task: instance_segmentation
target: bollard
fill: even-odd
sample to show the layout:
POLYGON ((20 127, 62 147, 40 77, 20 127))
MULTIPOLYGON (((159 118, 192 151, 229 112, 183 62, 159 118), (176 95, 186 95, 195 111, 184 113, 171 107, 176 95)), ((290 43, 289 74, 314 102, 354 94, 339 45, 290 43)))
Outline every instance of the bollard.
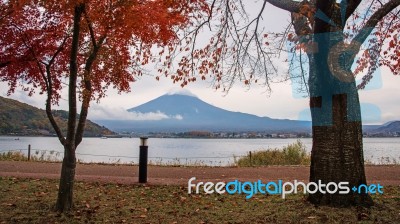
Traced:
POLYGON ((28 161, 30 161, 31 150, 31 146, 29 143, 28 148, 28 161))
POLYGON ((148 147, 147 142, 148 138, 146 137, 141 137, 140 139, 140 143, 139 162, 139 183, 147 183, 147 171, 148 153, 148 147))

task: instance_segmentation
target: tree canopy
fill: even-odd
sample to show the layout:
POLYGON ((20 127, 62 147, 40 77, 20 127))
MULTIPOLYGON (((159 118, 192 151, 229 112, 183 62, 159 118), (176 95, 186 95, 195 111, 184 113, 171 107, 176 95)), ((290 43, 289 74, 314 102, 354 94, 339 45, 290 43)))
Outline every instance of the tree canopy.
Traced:
MULTIPOLYGON (((300 65, 307 62, 307 54, 316 46, 312 39, 314 34, 339 33, 344 36, 342 49, 355 52, 357 56, 352 70, 354 75, 359 75, 363 80, 358 87, 363 89, 370 80, 378 67, 385 66, 389 68, 394 75, 398 75, 400 71, 399 57, 400 53, 399 36, 400 25, 398 4, 400 4, 398 0, 382 1, 375 0, 361 1, 356 0, 330 1, 296 1, 288 0, 280 1, 270 0, 258 1, 253 8, 246 7, 248 2, 227 0, 212 0, 210 4, 210 11, 193 29, 185 33, 182 43, 186 46, 186 54, 180 59, 178 71, 173 73, 160 70, 164 74, 172 74, 172 79, 176 82, 180 82, 183 86, 195 80, 197 76, 203 79, 207 78, 213 80, 216 88, 229 89, 235 80, 248 85, 256 83, 263 83, 269 88, 270 81, 274 81, 278 72, 282 75, 282 71, 278 71, 276 64, 276 59, 279 58, 288 63, 289 71, 300 70, 300 65), (276 21, 282 24, 282 32, 269 32, 267 27, 265 27, 263 18, 268 12, 268 4, 287 12, 292 21, 285 25, 286 21, 276 21), (203 31, 213 33, 207 44, 199 44, 199 39, 203 31), (325 30, 316 30, 315 24, 316 20, 321 21, 330 27, 325 30), (286 53, 303 55, 303 57, 287 57, 286 53), (331 6, 335 9, 330 12, 324 11, 331 6)), ((307 68, 302 67, 302 75, 307 75, 307 68)), ((166 60, 165 65, 172 63, 166 60)), ((307 78, 303 84, 307 85, 307 78)))
POLYGON ((20 85, 32 94, 39 89, 40 94, 52 89, 52 97, 53 103, 59 99, 59 95, 70 69, 70 57, 72 49, 74 8, 78 4, 82 5, 82 20, 80 25, 79 42, 77 57, 77 70, 80 82, 80 88, 83 89, 84 80, 91 82, 91 90, 99 97, 103 97, 108 87, 112 86, 121 91, 129 91, 129 82, 135 81, 135 77, 142 75, 142 66, 151 62, 153 53, 151 49, 154 45, 161 47, 172 45, 177 38, 176 31, 188 24, 192 15, 196 15, 198 11, 207 10, 207 6, 202 0, 192 4, 187 1, 170 1, 166 0, 158 1, 98 1, 94 0, 86 1, 21 1, 2 1, 0 8, 2 12, 0 46, 1 80, 9 83, 11 93, 20 85))

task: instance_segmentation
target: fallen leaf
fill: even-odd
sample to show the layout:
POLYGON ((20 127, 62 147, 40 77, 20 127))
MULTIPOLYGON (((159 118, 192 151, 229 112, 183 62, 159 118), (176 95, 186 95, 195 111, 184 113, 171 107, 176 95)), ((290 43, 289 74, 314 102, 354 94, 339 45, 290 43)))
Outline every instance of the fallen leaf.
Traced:
POLYGON ((363 213, 359 213, 358 216, 358 221, 367 220, 369 220, 370 219, 368 215, 369 214, 363 213))

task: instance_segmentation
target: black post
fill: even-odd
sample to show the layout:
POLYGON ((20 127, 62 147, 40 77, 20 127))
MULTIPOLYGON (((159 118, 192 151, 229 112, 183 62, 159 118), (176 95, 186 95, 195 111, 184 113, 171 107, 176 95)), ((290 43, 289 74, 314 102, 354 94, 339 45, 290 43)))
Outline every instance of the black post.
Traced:
POLYGON ((140 144, 139 163, 139 183, 147 183, 147 172, 148 154, 147 137, 141 137, 140 140, 140 144))
POLYGON ((28 161, 30 161, 31 150, 31 146, 29 143, 28 148, 28 161))
POLYGON ((252 153, 250 150, 249 153, 250 166, 253 166, 252 161, 252 153))

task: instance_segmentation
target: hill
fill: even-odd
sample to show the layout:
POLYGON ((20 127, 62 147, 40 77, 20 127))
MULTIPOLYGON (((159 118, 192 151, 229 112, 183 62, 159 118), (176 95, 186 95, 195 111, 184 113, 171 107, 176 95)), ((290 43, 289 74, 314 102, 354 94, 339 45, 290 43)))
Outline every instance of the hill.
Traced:
POLYGON ((157 120, 98 120, 97 122, 108 127, 113 130, 124 131, 149 132, 177 132, 198 130, 215 131, 256 131, 275 132, 279 131, 283 132, 287 131, 294 132, 311 132, 311 122, 307 121, 299 121, 283 119, 274 119, 267 117, 261 117, 254 115, 238 112, 234 112, 222 109, 209 104, 192 95, 182 94, 166 94, 139 106, 129 109, 128 112, 143 114, 161 114, 165 118, 157 120))
POLYGON ((400 121, 391 121, 393 122, 388 122, 380 127, 372 131, 375 133, 400 133, 400 121))
MULTIPOLYGON (((18 101, 2 97, 0 97, 0 134, 5 135, 11 134, 20 135, 51 135, 55 134, 44 110, 40 109, 18 101)), ((115 134, 113 132, 106 128, 92 122, 88 120, 86 124, 86 128, 84 136, 89 137, 115 134)), ((68 111, 56 110, 54 112, 56 121, 59 123, 61 129, 64 133, 66 132, 68 111)))

